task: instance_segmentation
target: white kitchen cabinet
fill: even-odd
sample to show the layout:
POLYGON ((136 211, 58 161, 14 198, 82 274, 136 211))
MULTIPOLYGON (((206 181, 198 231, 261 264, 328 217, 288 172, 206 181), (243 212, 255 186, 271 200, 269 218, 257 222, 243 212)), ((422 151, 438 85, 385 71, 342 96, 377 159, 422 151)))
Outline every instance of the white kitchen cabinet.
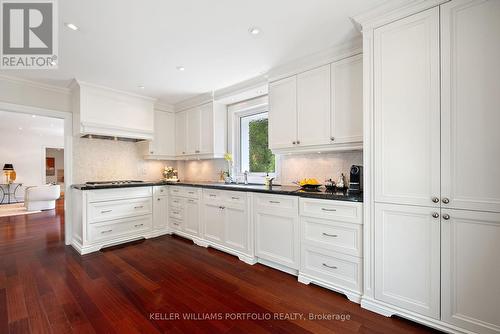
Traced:
POLYGON ((439 206, 439 202, 433 203, 432 198, 440 199, 440 114, 439 81, 439 8, 436 7, 379 28, 374 30, 374 122, 375 126, 374 141, 375 201, 379 202, 431 206, 439 206))
POLYGON ((359 54, 294 75, 290 77, 271 82, 269 86, 269 146, 276 153, 308 152, 362 149, 363 134, 362 101, 362 55, 359 54))
POLYGON ((143 140, 152 140, 154 131, 154 107, 155 99, 151 98, 87 83, 75 80, 71 83, 74 134, 82 136, 89 135, 97 135, 109 137, 114 137, 129 138, 143 140))
POLYGON ((500 42, 500 1, 482 1, 458 0, 441 5, 441 85, 442 103, 441 107, 442 117, 441 135, 442 145, 442 191, 443 207, 472 210, 500 212, 500 132, 498 128, 500 121, 500 42))
POLYGON ((190 198, 187 198, 185 204, 185 218, 184 231, 189 234, 193 236, 199 236, 200 217, 200 213, 199 200, 190 198))
POLYGON ((255 254, 258 258, 295 270, 299 269, 300 246, 299 248, 298 219, 298 197, 263 194, 253 194, 253 219, 255 226, 255 254))
POLYGON ((203 191, 203 212, 202 229, 203 233, 202 237, 208 242, 208 245, 222 250, 238 256, 241 260, 250 263, 254 263, 253 256, 253 239, 248 210, 248 204, 247 193, 230 191, 205 189, 203 191))
MULTIPOLYGON (((296 145, 303 146, 310 146, 325 145, 330 143, 330 129, 331 115, 330 82, 330 65, 326 65, 321 67, 301 73, 297 75, 297 137, 296 145)), ((288 126, 288 122, 280 124, 282 126, 288 126)))
POLYGON ((439 320, 440 311, 440 226, 439 209, 424 207, 375 203, 375 230, 374 241, 375 277, 375 298, 388 303, 439 320))
POLYGON ((155 110, 154 117, 154 131, 153 140, 139 142, 138 145, 145 159, 159 159, 172 160, 176 158, 175 135, 175 113, 155 110))
POLYGON ((167 233, 168 229, 168 196, 154 196, 153 199, 153 231, 159 235, 162 234, 167 233))
POLYGON ((214 102, 210 102, 199 106, 191 107, 183 111, 177 113, 176 118, 179 124, 175 127, 183 130, 176 131, 176 152, 179 159, 206 159, 223 158, 227 148, 227 109, 225 105, 214 102))
POLYGON ((184 112, 179 112, 175 114, 175 152, 177 157, 181 157, 185 155, 187 150, 187 143, 186 139, 187 133, 187 126, 186 128, 187 120, 187 111, 182 111, 184 112))
POLYGON ((269 123, 269 146, 272 150, 295 147, 297 139, 297 79, 295 75, 269 84, 269 111, 268 115, 269 123))
POLYGON ((331 106, 330 143, 335 144, 362 143, 363 139, 363 107, 362 103, 363 87, 363 56, 360 54, 339 61, 331 64, 331 106))
POLYGON ((498 256, 500 252, 500 214, 494 213, 459 210, 443 209, 442 231, 442 252, 441 256, 442 268, 441 298, 442 302, 442 320, 451 324, 479 333, 500 333, 500 289, 498 284, 500 280, 500 268, 498 256))
POLYGON ((199 107, 197 107, 187 110, 186 115, 186 130, 187 128, 186 135, 186 154, 191 155, 200 153, 201 127, 202 129, 201 122, 201 111, 199 107))
POLYGON ((215 203, 211 203, 203 202, 203 227, 204 239, 219 244, 224 244, 225 224, 224 213, 221 205, 215 203))

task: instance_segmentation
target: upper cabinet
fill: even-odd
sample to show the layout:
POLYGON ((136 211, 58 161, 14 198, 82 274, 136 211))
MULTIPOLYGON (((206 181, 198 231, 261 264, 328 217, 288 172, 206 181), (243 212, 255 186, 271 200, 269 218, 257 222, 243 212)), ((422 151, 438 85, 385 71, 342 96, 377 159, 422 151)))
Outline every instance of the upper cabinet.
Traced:
POLYGON ((151 98, 94 85, 75 80, 72 85, 73 112, 74 134, 82 136, 89 135, 95 135, 111 137, 152 140, 154 131, 154 106, 155 100, 151 98))
POLYGON ((287 78, 269 83, 269 146, 276 153, 345 150, 362 149, 362 55, 356 55, 342 60, 307 71, 298 74, 287 78))
POLYGON ((158 110, 155 110, 154 115, 154 133, 153 140, 149 141, 145 141, 138 143, 142 151, 144 158, 151 159, 174 160, 176 155, 175 148, 175 113, 158 110))
POLYGON ((205 104, 187 109, 180 112, 176 113, 175 117, 176 131, 175 130, 176 152, 177 158, 182 159, 203 159, 222 158, 226 152, 227 146, 227 110, 225 105, 219 104, 214 102, 210 102, 205 104))

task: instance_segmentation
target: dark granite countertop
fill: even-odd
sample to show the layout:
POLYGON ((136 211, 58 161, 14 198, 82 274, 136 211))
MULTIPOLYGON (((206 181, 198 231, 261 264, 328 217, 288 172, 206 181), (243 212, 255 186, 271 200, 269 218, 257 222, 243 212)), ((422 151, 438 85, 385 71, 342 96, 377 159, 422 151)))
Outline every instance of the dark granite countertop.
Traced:
POLYGON ((308 198, 348 201, 355 202, 363 202, 363 193, 336 190, 338 191, 331 191, 327 190, 323 187, 318 190, 311 191, 302 189, 296 186, 284 186, 276 185, 270 188, 263 185, 251 184, 246 185, 242 184, 228 184, 212 182, 185 182, 169 183, 162 181, 145 181, 147 182, 122 185, 113 185, 109 184, 103 185, 96 185, 78 184, 72 185, 72 188, 80 190, 91 190, 117 188, 153 186, 170 185, 195 187, 213 189, 237 191, 275 194, 282 195, 290 195, 308 198))

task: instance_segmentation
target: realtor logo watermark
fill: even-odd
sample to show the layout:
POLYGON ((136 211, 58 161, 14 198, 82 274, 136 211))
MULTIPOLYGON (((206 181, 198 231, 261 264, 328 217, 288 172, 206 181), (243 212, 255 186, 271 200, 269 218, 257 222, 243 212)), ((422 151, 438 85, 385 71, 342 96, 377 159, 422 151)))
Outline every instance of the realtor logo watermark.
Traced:
POLYGON ((1 47, 0 54, 1 58, 0 69, 53 69, 57 68, 58 60, 58 31, 57 0, 33 0, 29 1, 11 0, 0 0, 1 34, 1 47))

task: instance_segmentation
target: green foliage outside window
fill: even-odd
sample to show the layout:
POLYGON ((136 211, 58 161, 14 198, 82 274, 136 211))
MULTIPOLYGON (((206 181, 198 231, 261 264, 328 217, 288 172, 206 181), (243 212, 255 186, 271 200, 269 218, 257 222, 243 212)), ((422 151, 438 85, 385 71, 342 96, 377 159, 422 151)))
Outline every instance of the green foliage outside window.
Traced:
POLYGON ((275 171, 275 156, 268 147, 268 119, 261 119, 259 120, 251 121, 249 124, 249 150, 250 172, 255 173, 271 173, 275 171))

